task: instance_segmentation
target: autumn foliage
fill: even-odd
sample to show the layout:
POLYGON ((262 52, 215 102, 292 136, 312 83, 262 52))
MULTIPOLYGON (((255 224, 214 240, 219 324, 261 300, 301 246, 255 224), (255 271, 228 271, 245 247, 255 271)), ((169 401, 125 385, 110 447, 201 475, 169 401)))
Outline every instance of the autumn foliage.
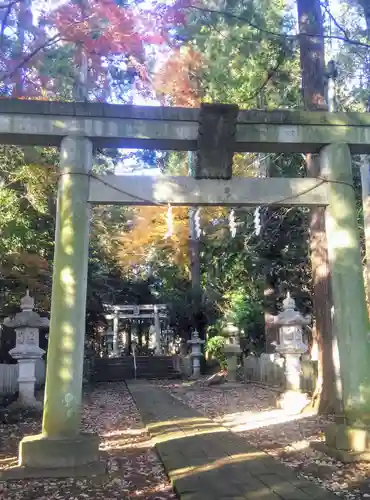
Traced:
POLYGON ((189 234, 188 217, 188 209, 184 207, 172 207, 173 221, 173 234, 166 238, 167 228, 167 207, 155 207, 141 207, 135 210, 134 225, 130 231, 123 233, 119 236, 120 250, 117 255, 122 267, 128 267, 139 264, 146 264, 151 248, 159 250, 166 250, 171 256, 173 262, 181 266, 187 266, 188 256, 188 238, 189 234))
POLYGON ((176 6, 168 6, 157 3, 152 10, 145 10, 133 3, 132 6, 119 7, 114 0, 105 0, 95 1, 89 0, 83 3, 67 3, 55 11, 49 18, 66 41, 83 43, 89 54, 98 54, 102 55, 113 54, 129 54, 142 60, 144 56, 144 44, 160 44, 168 40, 168 29, 170 25, 174 26, 183 20, 181 13, 176 10, 176 6))
POLYGON ((175 48, 170 54, 166 61, 159 67, 154 78, 153 84, 159 98, 165 103, 169 102, 173 105, 187 107, 198 107, 201 101, 200 80, 204 63, 201 54, 191 47, 175 48))
MULTIPOLYGON (((147 264, 150 260, 151 250, 159 251, 164 250, 172 263, 177 265, 186 272, 189 272, 189 209, 186 207, 172 207, 173 230, 171 235, 167 235, 168 229, 167 218, 168 208, 164 206, 153 206, 149 207, 141 207, 134 210, 134 223, 130 231, 122 233, 118 236, 119 250, 117 256, 120 264, 122 268, 129 268, 134 265, 142 265, 147 264)), ((227 212, 224 207, 203 207, 201 213, 201 227, 203 228, 208 224, 210 220, 219 217, 224 217, 227 212)), ((210 234, 206 237, 210 238, 210 234)))
POLYGON ((14 97, 40 97, 51 94, 45 91, 55 87, 52 77, 45 68, 45 55, 52 50, 68 47, 74 48, 73 65, 68 68, 71 73, 81 64, 81 49, 87 57, 89 82, 108 90, 109 82, 109 65, 113 62, 124 63, 127 68, 134 68, 136 76, 145 81, 150 80, 146 66, 146 48, 151 45, 170 44, 169 32, 184 22, 181 0, 171 5, 159 2, 151 3, 150 7, 134 2, 129 5, 121 6, 114 0, 83 0, 75 1, 69 0, 53 10, 42 12, 37 20, 33 19, 32 10, 32 2, 11 2, 10 12, 0 9, 0 22, 3 26, 0 42, 0 82, 3 94, 9 86, 14 97), (18 43, 11 49, 6 37, 7 29, 17 33, 18 43))

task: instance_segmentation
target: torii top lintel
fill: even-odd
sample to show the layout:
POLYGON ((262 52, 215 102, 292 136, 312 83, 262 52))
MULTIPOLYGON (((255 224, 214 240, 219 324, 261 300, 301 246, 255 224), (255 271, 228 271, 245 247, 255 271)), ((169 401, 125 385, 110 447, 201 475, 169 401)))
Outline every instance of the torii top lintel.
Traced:
POLYGON ((68 135, 82 135, 91 139, 96 147, 111 147, 193 151, 200 151, 201 169, 195 172, 196 177, 211 176, 207 166, 216 158, 220 169, 212 167, 212 178, 227 178, 230 174, 230 156, 234 152, 317 152, 325 145, 337 142, 346 142, 354 153, 370 153, 370 113, 346 113, 312 112, 297 110, 279 110, 269 111, 253 110, 243 111, 232 105, 216 104, 205 104, 199 109, 121 105, 80 102, 59 102, 0 99, 0 144, 59 146, 62 138, 68 135))

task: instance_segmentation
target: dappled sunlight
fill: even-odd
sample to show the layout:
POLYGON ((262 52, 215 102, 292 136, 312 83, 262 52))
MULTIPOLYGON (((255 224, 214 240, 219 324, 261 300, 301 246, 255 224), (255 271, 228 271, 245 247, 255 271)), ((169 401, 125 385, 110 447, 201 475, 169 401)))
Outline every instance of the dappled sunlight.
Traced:
POLYGON ((180 429, 188 434, 192 431, 195 430, 203 432, 214 429, 215 427, 218 428, 218 425, 208 420, 208 422, 200 423, 195 419, 194 423, 189 422, 188 424, 178 424, 174 423, 170 425, 165 424, 159 428, 152 429, 150 425, 150 430, 152 434, 156 435, 156 433, 160 434, 164 432, 167 433, 173 429, 180 429))
MULTIPOLYGON (((83 432, 95 432, 100 435, 102 456, 107 465, 107 473, 103 476, 59 479, 22 480, 10 482, 0 482, 0 498, 78 499, 87 498, 96 499, 111 498, 147 500, 168 500, 176 498, 159 460, 153 449, 153 445, 142 423, 139 414, 124 383, 118 384, 104 384, 92 390, 85 390, 82 426, 83 432)), ((18 464, 17 454, 18 444, 24 435, 36 434, 40 428, 40 415, 32 418, 25 418, 18 422, 7 425, 0 425, 0 472, 18 464)))
POLYGON ((67 226, 65 225, 61 231, 61 235, 62 243, 64 251, 67 255, 72 256, 74 252, 73 242, 73 238, 74 232, 71 224, 67 226))
MULTIPOLYGON (((343 229, 344 230, 336 230, 334 234, 335 237, 331 239, 332 245, 335 249, 340 249, 357 248, 357 243, 349 232, 343 229)), ((329 223, 329 217, 328 219, 328 225, 329 223)))
MULTIPOLYGON (((276 392, 268 388, 252 384, 241 384, 232 388, 226 386, 210 387, 200 381, 196 383, 176 383, 162 381, 155 384, 166 390, 176 398, 211 418, 240 438, 247 448, 247 456, 251 457, 248 448, 274 458, 279 467, 282 463, 300 476, 310 480, 310 484, 318 484, 337 493, 344 494, 350 499, 370 497, 370 464, 365 462, 343 464, 310 447, 312 441, 321 441, 325 438, 323 432, 329 422, 334 421, 332 416, 321 416, 311 412, 294 415, 272 406, 272 402, 276 399, 276 392), (365 492, 365 497, 360 496, 365 492)), ((176 472, 182 481, 191 480, 190 486, 205 474, 211 483, 220 474, 235 476, 246 468, 258 468, 265 463, 264 459, 256 456, 254 460, 245 459, 244 466, 242 456, 237 454, 237 450, 227 449, 228 455, 236 457, 233 465, 228 463, 228 457, 218 456, 212 450, 208 452, 208 458, 194 455, 193 460, 189 462, 188 467, 177 465, 176 472)), ((261 498, 263 491, 260 489, 252 492, 248 491, 248 498, 261 498)), ((272 481, 273 491, 279 495, 282 485, 272 481)), ((266 474, 274 475, 273 467, 269 466, 266 474)), ((196 442, 190 444, 190 449, 193 450, 196 442)), ((207 436, 206 441, 212 440, 211 436, 207 436)), ((184 437, 184 446, 188 438, 184 437)), ((297 498, 291 494, 288 498, 297 498)), ((244 450, 238 450, 242 455, 244 450)))
POLYGON ((72 352, 74 349, 74 341, 73 337, 74 333, 74 329, 71 325, 70 323, 64 322, 61 326, 63 334, 62 337, 62 347, 64 351, 67 351, 72 352))
POLYGON ((131 428, 120 431, 107 432, 102 434, 102 441, 99 448, 103 451, 111 452, 115 450, 122 449, 147 449, 152 447, 151 439, 148 436, 144 428, 138 429, 133 429, 131 428))
POLYGON ((193 475, 211 471, 226 465, 237 464, 242 462, 246 462, 265 458, 265 453, 256 450, 246 453, 232 455, 228 455, 216 460, 210 461, 204 465, 196 466, 191 466, 180 469, 176 469, 171 472, 171 479, 175 480, 193 475))
POLYGON ((199 417, 184 419, 165 420, 151 424, 147 427, 155 443, 162 443, 180 439, 187 437, 197 436, 216 433, 219 432, 224 432, 224 429, 214 422, 213 422, 206 418, 199 417))
POLYGON ((174 494, 172 497, 172 491, 171 487, 167 482, 163 482, 163 483, 153 487, 148 487, 140 489, 135 490, 134 494, 134 498, 138 500, 146 500, 154 495, 154 500, 161 500, 163 494, 171 495, 171 497, 176 498, 174 494))
POLYGON ((61 381, 65 383, 70 383, 73 379, 74 374, 73 369, 73 365, 71 357, 74 351, 75 347, 74 337, 75 335, 75 330, 69 322, 63 322, 60 326, 60 336, 59 340, 60 344, 60 347, 63 351, 63 355, 61 356, 60 367, 58 374, 61 381))
POLYGON ((197 418, 181 419, 171 420, 161 421, 157 423, 151 423, 150 426, 151 430, 160 427, 169 426, 173 425, 180 426, 190 424, 194 424, 195 422, 202 423, 208 423, 209 419, 208 418, 200 417, 195 417, 197 418))
POLYGON ((243 432, 248 430, 257 429, 304 419, 310 416, 314 416, 315 412, 307 414, 294 414, 278 409, 273 409, 275 410, 261 411, 252 412, 254 411, 241 412, 226 414, 218 419, 221 424, 235 432, 243 432))
POLYGON ((279 454, 291 447, 291 443, 297 443, 298 448, 307 447, 302 443, 311 439, 317 440, 321 439, 322 432, 328 422, 327 418, 320 417, 313 410, 298 414, 291 413, 286 409, 277 409, 274 403, 276 399, 276 392, 268 388, 250 384, 246 385, 242 384, 229 389, 226 387, 211 387, 199 383, 190 387, 185 385, 181 386, 168 383, 158 383, 177 398, 209 417, 214 419, 225 428, 239 434, 251 444, 273 454, 279 454))
MULTIPOLYGON (((73 216, 71 195, 73 186, 73 181, 72 177, 67 171, 71 168, 64 166, 64 176, 62 177, 63 195, 60 199, 60 203, 61 205, 59 211, 61 219, 60 232, 60 240, 63 250, 66 255, 71 256, 74 254, 74 245, 76 234, 73 226, 73 216)), ((63 161, 65 166, 68 159, 68 148, 61 148, 62 161, 63 161)))
POLYGON ((226 431, 221 427, 215 423, 213 424, 212 422, 207 424, 198 424, 183 426, 185 425, 177 426, 174 424, 168 427, 165 424, 162 429, 157 431, 152 430, 151 425, 149 428, 150 433, 153 435, 153 439, 155 443, 161 443, 175 440, 187 437, 197 436, 209 434, 220 433, 226 431))
POLYGON ((16 456, 12 456, 10 457, 0 458, 0 470, 4 467, 12 467, 17 465, 18 463, 18 457, 16 456))
POLYGON ((61 270, 60 275, 60 281, 63 292, 63 300, 68 307, 72 307, 75 305, 76 297, 76 282, 73 269, 68 265, 61 270))
POLYGON ((133 429, 129 428, 122 431, 115 431, 102 433, 102 437, 105 438, 113 438, 125 436, 131 435, 129 436, 141 436, 145 433, 145 429, 141 428, 133 429))
MULTIPOLYGON (((220 425, 213 433, 202 434, 202 422, 199 426, 200 432, 195 434, 191 428, 193 419, 197 420, 197 412, 180 402, 177 402, 162 390, 150 388, 149 384, 141 383, 130 383, 129 387, 138 407, 143 414, 149 431, 156 443, 156 449, 163 463, 179 497, 190 495, 201 499, 203 493, 209 498, 300 498, 311 496, 315 498, 321 497, 321 490, 300 478, 291 470, 272 458, 265 450, 250 443, 247 432, 244 439, 220 425), (179 416, 178 420, 187 422, 177 426, 182 435, 177 440, 167 439, 165 421, 170 422, 171 428, 175 427, 176 418, 170 419, 170 415, 179 416), (157 441, 151 430, 151 424, 157 430, 163 429, 161 440, 157 441), (306 496, 302 491, 306 487, 310 488, 310 493, 306 496)), ((305 443, 296 442, 296 448, 304 449, 305 443)), ((213 392, 213 388, 206 389, 208 395, 213 392)), ((212 398, 208 400, 212 405, 212 398)))

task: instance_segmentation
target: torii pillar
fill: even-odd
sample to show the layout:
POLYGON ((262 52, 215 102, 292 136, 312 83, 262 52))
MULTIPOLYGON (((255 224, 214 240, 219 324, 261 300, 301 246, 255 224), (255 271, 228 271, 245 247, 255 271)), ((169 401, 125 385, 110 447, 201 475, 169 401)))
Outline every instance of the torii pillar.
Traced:
POLYGON ((357 227, 357 215, 355 195, 353 185, 350 150, 347 144, 338 143, 329 145, 323 148, 320 155, 323 176, 327 178, 328 198, 329 203, 326 213, 326 225, 333 294, 334 314, 334 326, 338 342, 340 381, 343 410, 336 422, 328 426, 325 433, 325 445, 317 443, 313 446, 343 461, 370 459, 370 355, 369 326, 365 296, 359 234, 357 227))
POLYGON ((44 473, 49 470, 51 475, 58 468, 58 476, 68 476, 86 472, 90 474, 101 469, 102 465, 99 461, 99 441, 98 436, 80 433, 81 415, 87 279, 90 208, 88 201, 89 187, 89 179, 88 174, 92 166, 92 142, 87 138, 70 136, 62 140, 60 154, 60 175, 58 191, 52 296, 51 301, 51 315, 42 433, 34 436, 27 436, 21 441, 19 451, 19 465, 30 470, 43 469, 44 473))

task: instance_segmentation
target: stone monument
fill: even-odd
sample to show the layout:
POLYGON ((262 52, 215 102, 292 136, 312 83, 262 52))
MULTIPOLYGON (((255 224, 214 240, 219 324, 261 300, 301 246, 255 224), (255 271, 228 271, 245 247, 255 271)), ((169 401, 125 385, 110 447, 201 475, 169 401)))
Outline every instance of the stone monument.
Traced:
POLYGON ((45 327, 49 327, 49 319, 40 317, 40 315, 34 311, 34 300, 29 294, 28 289, 26 294, 21 300, 21 312, 16 314, 13 318, 8 317, 4 321, 4 325, 15 329, 16 335, 16 345, 9 353, 12 357, 18 361, 19 369, 18 381, 19 387, 19 396, 16 404, 23 407, 37 407, 42 406, 41 402, 37 401, 35 397, 35 384, 36 380, 35 373, 37 360, 41 359, 45 351, 39 347, 39 328, 45 327))
POLYGON ((301 411, 309 402, 307 395, 301 392, 300 386, 301 364, 301 356, 308 351, 308 347, 303 341, 303 327, 311 323, 311 316, 303 316, 296 308, 295 300, 288 293, 283 302, 283 311, 274 318, 274 324, 279 327, 279 344, 276 344, 276 351, 285 358, 285 362, 284 366, 286 382, 286 390, 281 396, 278 403, 280 407, 293 413, 301 411))
POLYGON ((199 334, 196 329, 192 334, 191 339, 186 343, 191 346, 191 351, 190 356, 192 360, 192 378, 199 378, 200 374, 200 359, 203 355, 201 350, 201 346, 206 342, 200 339, 199 334))
POLYGON ((241 354, 241 350, 238 338, 239 330, 232 322, 228 322, 226 326, 223 330, 223 333, 226 339, 226 341, 223 349, 227 359, 227 380, 231 382, 235 382, 237 378, 237 374, 238 358, 241 354))
POLYGON ((109 357, 114 357, 114 347, 113 349, 114 343, 114 332, 111 328, 107 328, 107 329, 104 334, 105 341, 107 350, 107 353, 109 357))
POLYGON ((148 345, 149 349, 153 350, 153 352, 155 352, 156 346, 156 329, 154 325, 152 323, 149 328, 149 340, 148 345))
POLYGON ((157 305, 154 305, 154 322, 155 342, 155 355, 160 355, 162 354, 161 345, 161 327, 159 314, 159 310, 157 305))

